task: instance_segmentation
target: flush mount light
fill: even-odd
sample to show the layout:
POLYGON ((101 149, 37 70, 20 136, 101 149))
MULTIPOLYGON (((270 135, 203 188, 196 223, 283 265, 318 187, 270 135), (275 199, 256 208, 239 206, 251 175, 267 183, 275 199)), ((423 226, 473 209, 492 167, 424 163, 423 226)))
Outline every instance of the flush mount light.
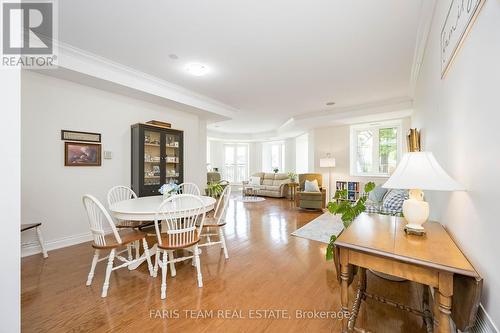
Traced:
POLYGON ((187 72, 195 76, 202 76, 206 74, 210 71, 209 67, 203 64, 197 63, 190 63, 185 66, 186 73, 187 72))
POLYGON ((326 105, 328 106, 332 106, 336 104, 335 102, 331 101, 329 102, 327 102, 326 105))

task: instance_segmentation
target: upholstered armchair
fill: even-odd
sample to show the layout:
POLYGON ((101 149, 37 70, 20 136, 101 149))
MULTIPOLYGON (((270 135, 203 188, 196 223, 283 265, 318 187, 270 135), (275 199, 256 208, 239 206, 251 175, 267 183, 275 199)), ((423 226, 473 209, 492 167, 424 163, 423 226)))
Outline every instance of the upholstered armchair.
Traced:
POLYGON ((317 174, 309 173, 307 174, 299 174, 299 187, 296 194, 296 206, 301 208, 314 209, 324 209, 326 205, 326 189, 322 187, 322 174, 317 174), (317 180, 321 192, 304 192, 304 185, 306 180, 312 181, 317 180))
MULTIPOLYGON (((221 174, 218 172, 207 172, 207 185, 212 183, 216 183, 221 185, 223 190, 225 187, 229 185, 229 182, 225 180, 221 180, 221 174)), ((208 188, 206 188, 205 191, 206 195, 211 195, 211 194, 208 188)))

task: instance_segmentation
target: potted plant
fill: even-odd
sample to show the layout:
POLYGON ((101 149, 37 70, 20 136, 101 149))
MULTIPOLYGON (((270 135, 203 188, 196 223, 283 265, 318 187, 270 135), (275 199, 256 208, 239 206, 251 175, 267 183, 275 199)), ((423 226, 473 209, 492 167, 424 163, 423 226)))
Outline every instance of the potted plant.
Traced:
POLYGON ((273 170, 273 171, 275 174, 279 172, 279 168, 278 167, 274 167, 273 170))
POLYGON ((290 182, 294 183, 296 180, 297 174, 295 172, 291 171, 292 172, 288 172, 287 174, 290 181, 290 182))
POLYGON ((211 182, 207 184, 207 189, 208 195, 214 198, 218 198, 223 191, 223 186, 218 182, 211 182))

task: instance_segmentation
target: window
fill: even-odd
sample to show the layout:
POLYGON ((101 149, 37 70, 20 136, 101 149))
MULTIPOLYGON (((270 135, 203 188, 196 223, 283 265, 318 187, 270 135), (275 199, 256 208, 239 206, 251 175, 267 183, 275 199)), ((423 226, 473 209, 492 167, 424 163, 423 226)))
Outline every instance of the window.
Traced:
POLYGON ((388 176, 394 171, 402 153, 402 144, 401 121, 389 122, 373 124, 355 125, 351 126, 350 163, 351 175, 358 176, 388 176))
POLYGON ((285 146, 283 142, 268 142, 263 144, 262 157, 262 167, 264 172, 273 172, 274 168, 278 168, 280 172, 284 172, 285 166, 285 146))
POLYGON ((248 144, 224 144, 224 179, 225 179, 232 183, 240 183, 248 178, 248 144))

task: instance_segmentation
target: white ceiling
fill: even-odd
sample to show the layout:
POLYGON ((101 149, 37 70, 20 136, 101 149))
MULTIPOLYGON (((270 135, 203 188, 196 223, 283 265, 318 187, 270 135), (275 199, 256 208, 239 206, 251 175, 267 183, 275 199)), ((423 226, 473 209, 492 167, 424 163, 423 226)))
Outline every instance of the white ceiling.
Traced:
POLYGON ((291 117, 324 110, 331 114, 338 108, 410 96, 410 77, 422 0, 324 0, 294 1, 290 0, 256 1, 213 0, 153 1, 110 0, 104 1, 66 0, 59 2, 59 38, 64 42, 207 96, 238 110, 235 119, 210 125, 212 130, 224 132, 254 133, 275 130, 291 117), (211 67, 212 73, 202 77, 189 76, 183 69, 185 64, 193 61, 201 62, 211 67), (327 101, 336 101, 335 107, 325 107, 327 101), (169 58, 170 53, 179 56, 176 60, 169 58))

